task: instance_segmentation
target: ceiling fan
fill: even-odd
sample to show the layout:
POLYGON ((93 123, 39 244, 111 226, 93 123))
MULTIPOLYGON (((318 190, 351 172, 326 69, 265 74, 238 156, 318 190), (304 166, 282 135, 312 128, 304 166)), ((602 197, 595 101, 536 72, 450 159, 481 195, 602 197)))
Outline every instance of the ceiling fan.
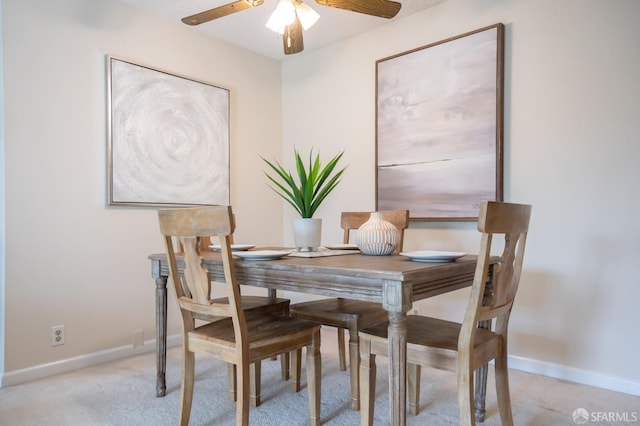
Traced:
MULTIPOLYGON (((301 0, 279 0, 278 6, 265 25, 283 36, 284 54, 294 54, 304 50, 303 36, 303 29, 308 29, 320 16, 301 0)), ((401 4, 395 1, 387 0, 314 0, 317 4, 388 19, 394 18, 401 8, 401 4)), ((244 10, 262 5, 265 0, 238 0, 231 3, 205 11, 183 18, 182 22, 189 25, 198 25, 244 10)))

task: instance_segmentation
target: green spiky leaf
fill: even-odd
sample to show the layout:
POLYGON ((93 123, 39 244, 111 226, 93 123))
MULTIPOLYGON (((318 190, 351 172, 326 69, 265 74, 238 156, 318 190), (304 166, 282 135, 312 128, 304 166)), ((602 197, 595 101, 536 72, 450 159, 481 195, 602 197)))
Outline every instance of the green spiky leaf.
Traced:
POLYGON ((294 149, 296 177, 288 171, 277 161, 272 162, 261 157, 264 162, 268 165, 275 174, 264 173, 272 184, 271 188, 294 208, 302 218, 312 218, 322 202, 333 190, 339 183, 346 167, 336 171, 336 166, 343 155, 344 151, 333 157, 327 164, 323 166, 319 154, 313 157, 313 148, 309 154, 308 166, 306 166, 298 150, 294 149))

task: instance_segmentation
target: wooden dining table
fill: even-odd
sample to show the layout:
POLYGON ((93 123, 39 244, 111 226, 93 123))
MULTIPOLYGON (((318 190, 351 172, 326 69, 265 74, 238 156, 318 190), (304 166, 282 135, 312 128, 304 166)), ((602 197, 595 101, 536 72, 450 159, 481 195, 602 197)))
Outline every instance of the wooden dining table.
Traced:
MULTIPOLYGON (((406 317, 414 302, 470 286, 474 278, 476 257, 469 254, 452 262, 433 263, 412 261, 401 255, 371 256, 357 253, 317 257, 296 257, 288 256, 274 260, 235 260, 235 269, 238 281, 245 285, 267 288, 271 297, 275 297, 276 290, 297 292, 380 303, 389 315, 389 371, 390 425, 406 425, 406 317)), ((169 271, 166 254, 153 254, 149 256, 151 262, 152 276, 156 282, 157 397, 164 396, 166 392, 167 288, 169 271)), ((484 405, 486 386, 486 366, 476 372, 476 419, 484 419, 484 405)), ((212 281, 224 281, 222 263, 219 254, 212 251, 203 253, 203 262, 209 271, 212 281)), ((177 256, 180 273, 184 266, 182 257, 177 256)), ((487 287, 490 292, 492 277, 490 272, 487 287)), ((491 324, 480 324, 485 327, 491 324)))

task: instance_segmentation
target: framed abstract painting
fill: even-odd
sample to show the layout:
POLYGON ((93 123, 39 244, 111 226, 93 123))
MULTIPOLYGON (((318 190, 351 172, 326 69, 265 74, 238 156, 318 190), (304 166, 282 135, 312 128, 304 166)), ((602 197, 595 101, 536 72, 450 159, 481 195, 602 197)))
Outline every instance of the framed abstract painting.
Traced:
POLYGON ((496 24, 376 61, 376 210, 410 209, 411 220, 456 221, 477 221, 480 200, 503 200, 503 104, 504 24, 496 24))
POLYGON ((108 96, 108 205, 170 206, 181 205, 226 205, 230 203, 229 90, 207 83, 155 69, 111 56, 107 56, 108 96))

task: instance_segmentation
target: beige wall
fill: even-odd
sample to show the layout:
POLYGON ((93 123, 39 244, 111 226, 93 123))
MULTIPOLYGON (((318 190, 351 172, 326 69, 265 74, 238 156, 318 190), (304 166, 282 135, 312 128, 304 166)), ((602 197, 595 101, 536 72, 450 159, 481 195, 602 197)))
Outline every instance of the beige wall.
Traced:
MULTIPOLYGON (((263 182, 259 155, 281 157, 281 63, 198 35, 186 26, 156 19, 114 1, 87 2, 83 0, 9 0, 3 1, 6 180, 6 312, 5 373, 9 373, 132 344, 132 331, 143 330, 146 340, 155 336, 154 287, 146 255, 163 250, 154 208, 106 207, 106 160, 107 144, 105 55, 110 54, 228 88, 231 94, 231 165, 232 199, 238 221, 237 239, 263 244, 282 241, 281 202, 255 182, 263 182), (50 347, 50 327, 61 324, 65 325, 66 339, 64 346, 50 347), (260 222, 252 220, 258 212, 264 219, 260 222)), ((173 314, 169 332, 178 333, 178 318, 173 314)))
MULTIPOLYGON (((258 153, 281 157, 288 163, 293 145, 303 150, 314 146, 327 156, 344 148, 349 169, 339 189, 327 199, 318 214, 324 221, 324 242, 339 242, 338 211, 345 209, 373 209, 375 196, 375 60, 498 22, 506 24, 505 199, 535 205, 521 291, 513 314, 511 334, 512 366, 640 395, 640 377, 637 303, 640 293, 634 267, 640 257, 640 198, 635 184, 640 181, 640 121, 640 52, 636 46, 640 31, 635 22, 640 13, 640 3, 634 0, 502 1, 449 0, 418 14, 326 48, 293 57, 280 64, 198 36, 179 25, 154 19, 110 1, 88 6, 80 0, 62 2, 3 0, 6 148, 6 373, 130 344, 132 330, 143 329, 147 338, 153 335, 153 295, 146 254, 161 250, 153 209, 105 208, 105 134, 104 54, 116 54, 228 87, 232 92, 232 200, 239 213, 239 239, 260 243, 291 242, 288 224, 293 212, 255 182, 263 182, 258 153), (56 349, 49 346, 50 326, 62 323, 67 327, 67 344, 56 349), (41 250, 41 259, 34 261, 31 249, 41 250), (263 218, 255 222, 254 210, 263 218)), ((473 223, 413 223, 408 231, 406 249, 447 249, 473 252, 479 244, 473 223)), ((462 292, 419 304, 423 312, 455 317, 463 309, 466 293, 462 292)), ((177 331, 174 311, 171 331, 177 331)))
MULTIPOLYGON (((640 288, 635 270, 640 254, 640 198, 637 185, 640 180, 640 83, 639 25, 640 3, 634 0, 493 1, 447 0, 442 4, 319 51, 295 57, 283 64, 284 154, 294 147, 316 146, 328 153, 346 148, 345 157, 350 166, 342 185, 323 207, 329 229, 338 229, 337 210, 375 208, 375 60, 500 22, 506 24, 505 162, 505 200, 534 204, 524 273, 510 328, 512 366, 640 394, 640 366, 637 362, 640 288)), ((406 249, 477 250, 479 240, 473 223, 412 223, 406 237, 406 249)), ((423 313, 460 318, 467 292, 419 303, 423 313)), ((333 239, 339 240, 339 233, 334 230, 333 239)))

